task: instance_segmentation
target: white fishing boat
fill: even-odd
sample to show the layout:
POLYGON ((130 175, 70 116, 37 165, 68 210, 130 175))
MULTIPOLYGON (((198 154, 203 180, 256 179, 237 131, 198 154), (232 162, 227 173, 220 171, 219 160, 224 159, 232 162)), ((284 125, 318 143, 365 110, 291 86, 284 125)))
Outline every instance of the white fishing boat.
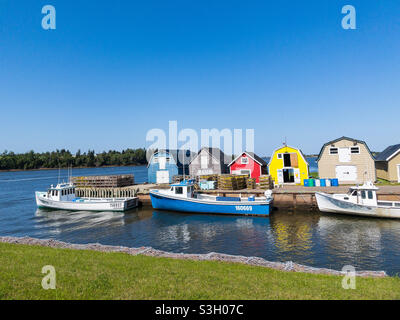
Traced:
POLYGON ((316 192, 316 199, 320 211, 352 215, 385 218, 400 218, 400 202, 378 200, 376 191, 379 190, 372 182, 367 182, 360 186, 355 186, 350 188, 348 194, 328 194, 320 192, 316 192))
POLYGON ((120 198, 96 198, 76 197, 75 192, 75 186, 70 183, 59 183, 56 187, 51 186, 46 192, 41 192, 37 191, 35 194, 36 199, 36 203, 39 208, 46 208, 66 210, 77 211, 125 211, 134 208, 138 206, 138 197, 120 198))

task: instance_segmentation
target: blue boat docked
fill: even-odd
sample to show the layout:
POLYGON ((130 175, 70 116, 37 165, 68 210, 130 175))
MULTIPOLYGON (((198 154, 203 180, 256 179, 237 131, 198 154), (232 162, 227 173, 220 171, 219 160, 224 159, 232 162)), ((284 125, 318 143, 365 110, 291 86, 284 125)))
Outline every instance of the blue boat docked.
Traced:
POLYGON ((156 189, 150 190, 150 195, 153 208, 156 209, 194 213, 226 214, 239 215, 268 216, 271 212, 273 200, 272 193, 269 189, 265 193, 265 197, 257 197, 253 196, 247 197, 223 197, 203 194, 195 192, 193 181, 183 181, 183 182, 171 185, 169 189, 156 189))

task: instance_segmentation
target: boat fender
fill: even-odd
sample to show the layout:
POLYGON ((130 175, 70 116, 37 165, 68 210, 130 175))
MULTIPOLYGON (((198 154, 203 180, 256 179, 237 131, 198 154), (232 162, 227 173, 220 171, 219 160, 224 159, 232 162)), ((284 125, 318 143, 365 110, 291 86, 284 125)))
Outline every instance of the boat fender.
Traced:
POLYGON ((271 198, 272 196, 272 191, 270 190, 266 190, 264 193, 265 197, 267 198, 271 198))

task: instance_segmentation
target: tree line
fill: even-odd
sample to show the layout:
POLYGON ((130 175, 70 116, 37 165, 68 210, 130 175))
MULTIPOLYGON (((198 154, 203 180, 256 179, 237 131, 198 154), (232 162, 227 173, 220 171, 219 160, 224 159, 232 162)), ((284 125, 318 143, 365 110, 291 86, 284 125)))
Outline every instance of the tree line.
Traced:
POLYGON ((13 152, 5 151, 0 155, 0 170, 11 170, 15 169, 26 170, 46 168, 87 167, 116 166, 133 165, 144 165, 147 163, 146 158, 146 151, 143 147, 138 149, 128 149, 121 151, 110 150, 109 152, 96 153, 92 150, 82 153, 79 149, 74 155, 70 151, 64 149, 51 152, 37 153, 33 151, 17 154, 13 152))

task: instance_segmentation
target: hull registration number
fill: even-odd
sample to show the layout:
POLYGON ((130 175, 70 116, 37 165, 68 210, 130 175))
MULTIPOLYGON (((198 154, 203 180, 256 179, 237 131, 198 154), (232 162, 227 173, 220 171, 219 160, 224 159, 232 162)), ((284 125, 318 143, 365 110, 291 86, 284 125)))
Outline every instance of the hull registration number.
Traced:
POLYGON ((238 211, 252 211, 252 206, 235 206, 235 209, 238 211))

